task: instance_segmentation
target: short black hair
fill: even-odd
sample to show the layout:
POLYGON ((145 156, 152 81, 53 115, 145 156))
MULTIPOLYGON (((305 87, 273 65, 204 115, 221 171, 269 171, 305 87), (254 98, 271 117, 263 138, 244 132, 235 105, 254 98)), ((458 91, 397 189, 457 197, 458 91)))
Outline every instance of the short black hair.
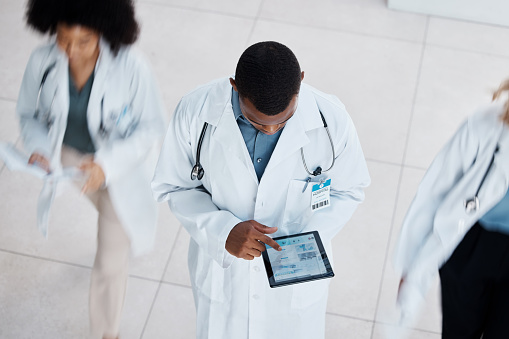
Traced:
POLYGON ((266 41, 257 43, 247 48, 241 56, 236 67, 235 79, 235 83, 240 96, 250 100, 258 111, 267 115, 272 116, 280 113, 287 108, 294 95, 299 93, 301 81, 301 70, 297 59, 293 52, 287 47, 280 43, 272 41, 266 41))
POLYGON ((55 34, 58 23, 64 23, 68 25, 80 25, 97 31, 109 44, 113 52, 116 54, 122 45, 131 45, 137 40, 139 33, 139 26, 135 18, 134 6, 132 0, 28 0, 26 11, 26 20, 28 25, 34 29, 44 34, 55 34))

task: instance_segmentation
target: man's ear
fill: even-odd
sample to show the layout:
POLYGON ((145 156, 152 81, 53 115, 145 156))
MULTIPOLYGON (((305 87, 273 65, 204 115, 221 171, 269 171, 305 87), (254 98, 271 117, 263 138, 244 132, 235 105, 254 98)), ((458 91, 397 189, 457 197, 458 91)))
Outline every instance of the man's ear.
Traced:
POLYGON ((234 90, 238 92, 237 89, 237 87, 234 79, 233 78, 229 78, 230 83, 232 86, 234 90))
MULTIPOLYGON (((301 74, 301 81, 303 81, 304 77, 304 71, 302 71, 301 74)), ((230 78, 230 80, 231 80, 231 79, 230 78)))

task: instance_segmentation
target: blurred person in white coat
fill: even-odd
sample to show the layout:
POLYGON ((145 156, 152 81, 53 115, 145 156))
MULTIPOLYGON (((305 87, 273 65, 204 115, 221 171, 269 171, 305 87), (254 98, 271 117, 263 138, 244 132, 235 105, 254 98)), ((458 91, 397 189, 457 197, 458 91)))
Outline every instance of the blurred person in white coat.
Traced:
POLYGON ((168 200, 170 208, 191 236, 188 261, 197 314, 197 338, 223 339, 264 338, 323 338, 329 279, 270 289, 261 254, 266 244, 278 249, 279 245, 270 237, 318 230, 328 255, 332 256, 331 240, 346 223, 364 197, 363 189, 370 181, 363 153, 353 124, 342 103, 336 98, 301 83, 304 75, 293 52, 278 42, 262 42, 250 46, 242 55, 237 65, 235 77, 217 80, 200 87, 184 97, 176 109, 164 142, 152 184, 153 191, 159 201, 168 200), (329 207, 313 211, 311 207, 311 186, 331 178, 331 197, 329 207))
MULTIPOLYGON (((395 266, 401 277, 398 297, 404 317, 414 317, 433 279, 440 273, 443 317, 442 338, 480 339, 509 338, 509 158, 509 102, 497 103, 482 108, 468 118, 436 157, 424 176, 405 218, 395 253, 395 266)), ((509 89, 509 81, 505 81, 494 95, 494 100, 509 89)))
POLYGON ((48 32, 52 39, 49 43, 34 50, 27 65, 19 95, 17 107, 25 149, 31 154, 29 162, 40 166, 50 172, 59 172, 63 167, 76 166, 84 172, 86 179, 81 189, 98 211, 98 225, 97 250, 91 276, 90 299, 90 314, 91 332, 94 338, 114 338, 118 336, 121 312, 127 283, 129 253, 139 254, 152 248, 156 228, 157 207, 152 197, 150 182, 157 155, 155 148, 163 134, 164 112, 162 101, 150 70, 143 58, 131 46, 138 37, 139 28, 134 16, 134 8, 131 0, 94 1, 88 0, 29 0, 27 7, 27 22, 30 27, 44 34, 48 32))

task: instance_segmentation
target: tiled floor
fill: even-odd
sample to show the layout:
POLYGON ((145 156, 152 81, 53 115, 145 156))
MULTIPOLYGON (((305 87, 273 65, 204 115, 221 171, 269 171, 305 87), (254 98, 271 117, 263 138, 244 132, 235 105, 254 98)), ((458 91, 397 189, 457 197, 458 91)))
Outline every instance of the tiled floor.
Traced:
MULTIPOLYGON (((305 82, 338 96, 346 105, 357 126, 374 183, 367 189, 366 201, 334 241, 335 271, 329 298, 326 338, 382 339, 397 316, 394 306, 398 278, 393 271, 390 256, 405 212, 421 178, 434 155, 461 122, 476 106, 489 102, 491 92, 509 73, 509 29, 387 10, 385 0, 216 0, 138 0, 136 4, 143 31, 138 46, 148 56, 162 89, 167 109, 171 112, 182 95, 204 82, 232 74, 239 56, 248 45, 261 40, 278 40, 293 49, 306 73, 305 82)), ((75 192, 68 192, 57 199, 52 214, 49 240, 45 240, 35 228, 35 203, 41 184, 35 179, 0 168, 0 338, 85 338, 88 326, 87 311, 88 282, 95 248, 95 211, 75 192)), ((194 338, 195 311, 186 265, 188 236, 166 207, 162 204, 157 243, 153 253, 132 260, 121 338, 194 338)), ((31 50, 44 39, 23 27, 23 0, 0 0, 0 140, 20 143, 14 109, 21 78, 31 50)), ((440 337, 439 289, 435 286, 414 329, 408 329, 410 339, 436 339, 440 337)))

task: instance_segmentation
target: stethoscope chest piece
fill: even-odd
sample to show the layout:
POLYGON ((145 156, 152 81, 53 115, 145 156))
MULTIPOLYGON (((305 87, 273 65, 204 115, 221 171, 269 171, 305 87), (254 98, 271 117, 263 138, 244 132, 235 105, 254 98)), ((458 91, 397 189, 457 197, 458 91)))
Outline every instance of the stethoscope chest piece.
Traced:
POLYGON ((191 176, 191 180, 195 180, 196 179, 200 180, 203 178, 204 174, 204 170, 200 163, 196 163, 193 167, 192 169, 191 176))
POLYGON ((472 198, 464 201, 465 212, 468 214, 470 214, 474 213, 478 210, 480 205, 479 198, 476 196, 472 198))

